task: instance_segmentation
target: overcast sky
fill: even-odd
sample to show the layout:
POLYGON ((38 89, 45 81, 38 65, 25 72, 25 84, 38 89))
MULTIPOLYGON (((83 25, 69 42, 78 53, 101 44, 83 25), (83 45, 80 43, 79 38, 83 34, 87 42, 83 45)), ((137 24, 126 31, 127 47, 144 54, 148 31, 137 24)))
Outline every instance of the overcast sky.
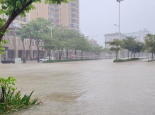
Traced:
MULTIPOLYGON (((94 38, 94 39, 98 41, 99 44, 103 46, 104 44, 104 36, 105 34, 118 32, 118 27, 114 26, 114 24, 118 24, 118 16, 119 6, 118 2, 115 1, 117 0, 80 0, 80 28, 81 32, 85 34, 87 36, 91 36, 100 35, 94 38)), ((126 33, 137 32, 146 28, 153 34, 155 34, 155 0, 123 0, 125 1, 121 2, 121 33, 126 33)))

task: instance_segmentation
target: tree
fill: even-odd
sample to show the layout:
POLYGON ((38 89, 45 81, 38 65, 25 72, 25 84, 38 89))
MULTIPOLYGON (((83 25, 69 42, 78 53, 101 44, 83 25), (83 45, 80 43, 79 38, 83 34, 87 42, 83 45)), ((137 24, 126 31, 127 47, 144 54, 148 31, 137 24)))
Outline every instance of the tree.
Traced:
MULTIPOLYGON (((26 59, 25 56, 26 58, 25 47, 24 40, 25 38, 29 38, 30 40, 30 44, 29 49, 31 46, 31 42, 34 38, 35 42, 36 40, 38 56, 37 57, 38 63, 39 61, 40 50, 39 47, 40 47, 39 44, 41 40, 42 42, 43 38, 44 36, 45 38, 45 34, 48 34, 49 36, 50 32, 50 31, 48 27, 51 23, 49 21, 42 18, 38 18, 35 20, 33 20, 26 24, 19 30, 16 32, 18 36, 19 34, 20 36, 20 37, 23 43, 23 48, 24 54, 23 59, 24 57, 24 63, 26 59)), ((46 37, 47 39, 47 36, 46 37)))
POLYGON ((72 42, 73 44, 73 39, 67 39, 64 44, 64 47, 66 51, 66 56, 68 61, 69 54, 69 50, 72 49, 73 49, 73 45, 72 42))
POLYGON ((93 46, 93 51, 97 56, 98 54, 98 59, 100 54, 102 51, 103 53, 103 47, 101 46, 95 46, 94 48, 93 46))
POLYGON ((75 31, 67 28, 65 28, 65 36, 66 40, 65 38, 64 48, 66 51, 66 56, 68 60, 69 54, 69 50, 74 49, 74 41, 75 33, 74 35, 75 31))
POLYGON ((150 52, 152 53, 152 60, 154 60, 155 46, 155 35, 149 34, 147 34, 147 36, 145 38, 146 49, 150 52))
POLYGON ((134 57, 135 59, 135 55, 136 53, 140 53, 142 50, 144 46, 142 42, 135 41, 135 42, 132 49, 131 50, 133 54, 134 52, 134 57))
POLYGON ((78 46, 77 49, 80 50, 81 50, 81 59, 83 59, 83 53, 84 51, 88 51, 88 43, 87 39, 83 36, 81 36, 80 38, 79 36, 78 43, 77 42, 78 46))
MULTIPOLYGON (((5 50, 4 45, 8 44, 7 43, 7 41, 3 40, 0 42, 0 55, 5 53, 5 50)), ((3 102, 4 102, 3 96, 4 98, 4 92, 2 91, 1 84, 1 80, 0 83, 0 101, 3 102)))
POLYGON ((116 52, 116 60, 118 60, 118 52, 121 48, 123 43, 122 42, 122 41, 118 39, 114 39, 113 41, 109 42, 106 43, 108 44, 112 47, 109 49, 116 52))
POLYGON ((103 50, 104 56, 106 53, 110 56, 108 57, 111 58, 113 52, 109 49, 108 48, 104 48, 103 50))
MULTIPOLYGON (((31 4, 34 3, 41 2, 41 0, 0 0, 1 7, 0 11, 0 15, 3 14, 7 15, 8 17, 8 19, 7 20, 0 18, 0 42, 3 42, 2 39, 9 26, 14 19, 19 15, 22 16, 26 16, 26 13, 29 13, 30 9, 31 10, 36 8, 31 4)), ((67 3, 70 0, 45 0, 45 3, 54 4, 59 4, 63 2, 67 3)), ((1 90, 1 86, 0 88, 1 90)), ((1 96, 1 92, 0 94, 1 96)))
POLYGON ((51 35, 45 34, 43 35, 43 39, 42 39, 44 43, 42 47, 41 45, 41 47, 48 51, 49 61, 51 58, 51 50, 54 49, 55 44, 54 46, 53 41, 53 40, 51 35))
MULTIPOLYGON (((0 11, 0 15, 3 14, 7 15, 9 17, 7 18, 9 19, 5 20, 1 18, 0 19, 0 40, 1 42, 2 38, 7 30, 7 29, 11 23, 18 15, 22 16, 26 16, 26 13, 29 13, 30 10, 35 9, 34 5, 31 3, 39 3, 42 1, 40 0, 0 0, 1 7, 0 11)), ((67 0, 45 0, 45 3, 50 4, 59 4, 63 2, 67 3, 69 1, 67 0)))
POLYGON ((58 51, 59 56, 59 60, 63 59, 62 58, 62 54, 65 47, 66 40, 65 31, 65 27, 59 26, 60 27, 56 27, 53 33, 53 39, 54 49, 58 51))
POLYGON ((34 38, 33 32, 33 28, 31 24, 31 22, 25 25, 19 30, 16 31, 16 35, 17 33, 18 37, 19 35, 22 42, 23 48, 23 63, 27 62, 26 61, 26 52, 24 40, 27 38, 31 39, 30 40, 30 43, 29 50, 31 46, 31 42, 33 38, 34 40, 33 36, 34 38))
POLYGON ((122 46, 123 48, 128 50, 128 60, 129 58, 129 53, 132 49, 134 46, 135 42, 135 38, 131 37, 127 37, 126 39, 123 39, 123 45, 122 46))
POLYGON ((39 61, 40 52, 40 48, 39 50, 40 46, 39 45, 42 40, 43 40, 44 34, 49 34, 50 32, 50 28, 49 30, 48 26, 51 26, 51 22, 45 19, 41 18, 37 18, 36 20, 33 20, 30 22, 33 28, 33 37, 36 42, 37 46, 37 55, 38 53, 37 57, 38 63, 40 60, 39 61))

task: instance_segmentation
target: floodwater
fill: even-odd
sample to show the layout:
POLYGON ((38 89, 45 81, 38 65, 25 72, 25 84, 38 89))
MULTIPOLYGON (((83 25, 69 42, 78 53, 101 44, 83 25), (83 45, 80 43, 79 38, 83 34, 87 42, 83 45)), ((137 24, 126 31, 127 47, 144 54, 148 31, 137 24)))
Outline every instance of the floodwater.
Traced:
POLYGON ((145 62, 145 60, 121 63, 112 63, 112 60, 104 60, 89 61, 73 62, 55 63, 47 64, 40 63, 16 64, 1 64, 0 69, 1 77, 6 77, 11 75, 18 79, 17 83, 18 89, 22 91, 22 93, 29 93, 33 90, 35 91, 33 97, 36 97, 42 100, 43 105, 37 105, 25 110, 11 114, 14 115, 155 115, 155 62, 145 62))

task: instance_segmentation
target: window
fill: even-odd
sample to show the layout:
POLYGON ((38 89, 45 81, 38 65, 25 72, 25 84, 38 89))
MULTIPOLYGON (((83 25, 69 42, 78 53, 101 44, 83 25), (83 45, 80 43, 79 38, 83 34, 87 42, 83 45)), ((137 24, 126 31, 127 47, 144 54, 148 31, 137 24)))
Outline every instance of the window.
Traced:
POLYGON ((14 38, 12 38, 12 45, 14 45, 14 38))
POLYGON ((59 9, 55 9, 55 12, 58 13, 59 11, 59 9))
POLYGON ((18 45, 20 45, 20 39, 18 39, 18 45))
POLYGON ((10 42, 9 38, 5 39, 7 40, 8 44, 10 44, 10 42))
POLYGON ((34 46, 34 41, 32 39, 31 43, 32 41, 32 46, 34 46))
POLYGON ((59 19, 57 19, 56 18, 55 23, 59 23, 59 19))
POLYGON ((56 18, 59 18, 59 14, 54 14, 55 19, 56 18))

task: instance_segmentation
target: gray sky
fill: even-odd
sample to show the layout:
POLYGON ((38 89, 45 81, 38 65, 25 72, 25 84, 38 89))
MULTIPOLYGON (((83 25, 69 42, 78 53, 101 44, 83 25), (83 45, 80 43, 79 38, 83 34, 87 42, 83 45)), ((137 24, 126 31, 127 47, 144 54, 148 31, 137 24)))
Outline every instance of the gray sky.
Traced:
MULTIPOLYGON (((115 1, 117 0, 80 0, 80 28, 81 32, 85 34, 87 36, 91 36, 100 35, 94 38, 94 39, 98 41, 99 44, 103 46, 104 44, 104 36, 105 34, 118 32, 118 27, 114 26, 114 24, 118 24, 118 7, 119 3, 115 1)), ((121 32, 124 33, 138 32, 140 30, 144 30, 142 29, 146 28, 151 31, 152 34, 155 34, 155 0, 123 0, 125 1, 121 2, 121 32)))

